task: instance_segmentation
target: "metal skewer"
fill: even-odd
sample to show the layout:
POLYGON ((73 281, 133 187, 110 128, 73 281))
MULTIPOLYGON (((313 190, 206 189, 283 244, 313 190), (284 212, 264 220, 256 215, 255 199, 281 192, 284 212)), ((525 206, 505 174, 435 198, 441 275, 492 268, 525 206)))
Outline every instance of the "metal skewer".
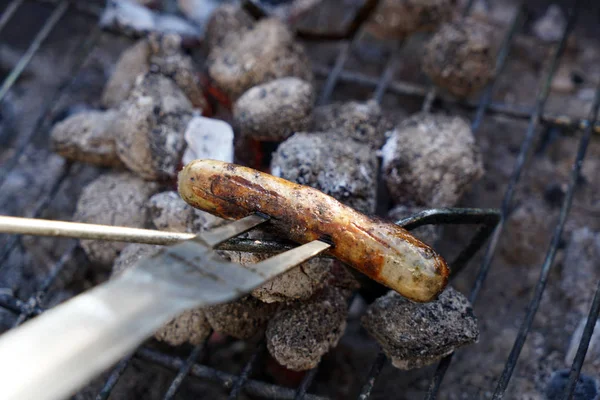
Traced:
MULTIPOLYGON (((132 243, 163 245, 170 245, 194 238, 196 235, 192 233, 171 232, 156 230, 73 222, 6 216, 0 216, 0 233, 43 236, 112 241, 120 241, 132 243)), ((219 250, 265 253, 277 253, 294 248, 290 244, 282 241, 235 238, 230 239, 217 245, 219 250)))
POLYGON ((196 235, 192 233, 171 232, 155 230, 104 225, 73 222, 28 218, 4 216, 0 216, 0 232, 4 233, 58 237, 67 237, 71 238, 128 242, 135 243, 166 245, 170 245, 194 238, 196 235))
MULTIPOLYGON (((213 247, 267 221, 268 216, 252 215, 232 223, 162 249, 153 256, 145 258, 116 278, 73 298, 1 336, 0 341, 0 372, 5 378, 0 390, 0 399, 61 399, 69 396, 99 373, 130 352, 165 323, 185 310, 232 301, 245 295, 265 282, 326 250, 331 245, 317 240, 290 250, 251 266, 244 266, 226 261, 218 256, 213 247), (28 376, 27 382, 22 380, 22 376, 28 376)), ((75 223, 0 217, 0 231, 58 236, 73 236, 97 239, 130 241, 134 238, 158 241, 158 234, 147 230, 98 226, 75 223)), ((169 235, 169 241, 181 234, 169 235)))

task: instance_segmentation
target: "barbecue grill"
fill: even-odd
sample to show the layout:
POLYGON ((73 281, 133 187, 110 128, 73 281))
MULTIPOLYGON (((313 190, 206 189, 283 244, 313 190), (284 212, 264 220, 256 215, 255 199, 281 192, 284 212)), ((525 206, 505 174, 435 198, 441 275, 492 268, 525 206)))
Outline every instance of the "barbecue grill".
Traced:
MULTIPOLYGON (((426 224, 455 224, 480 225, 451 264, 454 276, 461 271, 484 244, 489 241, 468 298, 474 304, 482 289, 512 210, 517 185, 527 165, 526 161, 533 148, 541 127, 552 127, 580 136, 578 149, 573 159, 572 170, 549 247, 545 251, 545 258, 524 319, 520 323, 518 335, 495 387, 489 388, 496 400, 504 396, 538 309, 561 242, 561 235, 569 214, 582 164, 592 137, 600 131, 597 115, 600 108, 600 90, 596 91, 591 111, 586 119, 545 113, 545 106, 550 94, 550 85, 567 47, 569 35, 574 29, 581 2, 575 2, 569 9, 568 22, 540 77, 535 103, 526 108, 508 103, 492 101, 495 80, 482 91, 477 102, 459 102, 458 106, 472 111, 472 129, 476 135, 485 118, 492 113, 529 121, 527 127, 499 211, 480 209, 434 209, 425 211, 397 222, 409 230, 426 224)), ((11 118, 30 118, 17 112, 8 117, 3 115, 3 129, 0 133, 0 142, 8 144, 8 150, 3 150, 0 171, 0 205, 11 200, 9 176, 20 169, 48 133, 53 121, 61 111, 62 101, 71 94, 85 65, 104 41, 121 40, 117 34, 100 30, 95 24, 103 5, 93 2, 80 2, 64 0, 13 0, 4 4, 0 20, 0 43, 9 40, 2 32, 23 9, 35 10, 47 17, 11 70, 7 72, 0 88, 0 102, 5 102, 52 32, 74 15, 88 20, 90 29, 73 51, 67 77, 41 105, 41 110, 27 131, 10 132, 11 118)), ((172 370, 176 374, 163 399, 174 399, 184 380, 198 379, 216 382, 229 392, 229 398, 236 398, 243 392, 261 398, 304 399, 325 399, 321 395, 310 394, 311 385, 318 372, 318 367, 307 372, 298 387, 290 388, 251 378, 265 345, 258 346, 239 373, 233 374, 199 362, 207 344, 194 347, 187 355, 146 346, 141 347, 116 365, 98 394, 96 399, 107 399, 134 359, 172 370)), ((397 52, 391 52, 381 69, 382 73, 376 77, 346 67, 349 57, 363 39, 362 25, 377 2, 367 0, 343 33, 330 35, 320 35, 303 31, 298 32, 299 37, 310 42, 336 41, 338 52, 332 65, 315 64, 314 68, 317 76, 324 78, 318 103, 328 104, 338 87, 371 90, 373 99, 381 103, 386 94, 421 99, 423 110, 429 111, 437 101, 452 103, 457 101, 438 94, 435 89, 411 82, 394 80, 394 74, 402 60, 397 52)), ((7 288, 0 291, 0 307, 16 316, 14 327, 43 312, 45 300, 56 286, 66 284, 77 275, 71 264, 80 258, 76 244, 61 245, 62 255, 44 273, 35 289, 7 288)), ((35 201, 19 211, 19 216, 42 217, 52 207, 58 195, 70 185, 79 185, 89 171, 66 162, 39 189, 35 201)), ((569 377, 563 398, 571 398, 580 373, 600 309, 600 288, 599 284, 569 377)), ((497 76, 501 74, 511 53, 516 35, 522 30, 526 10, 521 6, 507 32, 497 58, 497 76)), ((368 399, 386 362, 386 356, 380 352, 371 366, 364 369, 362 390, 354 395, 360 399, 368 399)), ((440 361, 432 376, 425 397, 432 400, 439 395, 444 376, 451 366, 452 354, 440 361)), ((18 251, 20 236, 13 235, 4 238, 0 252, 0 270, 10 268, 13 252, 18 251)), ((275 241, 262 248, 249 246, 247 250, 259 251, 284 249, 275 241)), ((257 2, 249 1, 247 5, 254 15, 259 16, 262 12, 257 2)), ((475 2, 471 0, 465 10, 467 14, 475 2)))

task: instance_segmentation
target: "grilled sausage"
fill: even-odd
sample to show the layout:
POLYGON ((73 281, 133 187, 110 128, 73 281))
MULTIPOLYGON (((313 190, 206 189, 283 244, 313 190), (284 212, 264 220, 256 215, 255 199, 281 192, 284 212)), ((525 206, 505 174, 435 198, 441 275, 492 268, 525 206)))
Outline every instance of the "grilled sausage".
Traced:
POLYGON ((434 300, 447 284, 449 270, 444 260, 432 249, 395 224, 372 219, 339 202, 333 198, 313 188, 293 183, 249 168, 214 160, 197 160, 187 164, 179 174, 178 186, 181 197, 192 206, 226 219, 238 219, 258 211, 269 215, 273 226, 291 240, 301 243, 326 238, 333 243, 331 254, 375 280, 414 301, 423 302, 434 300))

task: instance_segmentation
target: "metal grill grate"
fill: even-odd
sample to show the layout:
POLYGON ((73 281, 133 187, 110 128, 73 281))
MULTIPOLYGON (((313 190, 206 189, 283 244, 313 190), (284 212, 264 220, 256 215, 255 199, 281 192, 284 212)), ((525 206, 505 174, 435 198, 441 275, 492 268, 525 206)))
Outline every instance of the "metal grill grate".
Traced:
MULTIPOLYGON (((576 181, 592 134, 600 132, 597 116, 600 105, 600 91, 597 91, 592 110, 587 120, 545 114, 544 109, 549 93, 550 84, 564 52, 568 37, 575 24, 579 1, 571 7, 568 24, 540 83, 536 101, 531 109, 492 101, 494 81, 483 92, 478 103, 465 103, 460 105, 475 111, 471 129, 476 133, 486 115, 493 113, 530 120, 501 207, 501 215, 489 210, 429 210, 398 222, 409 229, 428 224, 482 224, 471 241, 452 264, 454 273, 463 268, 482 245, 492 235, 469 298, 472 303, 476 300, 488 273, 512 203, 513 197, 540 124, 554 125, 566 129, 583 131, 566 194, 548 251, 528 310, 495 391, 494 398, 502 398, 518 359, 541 299, 573 197, 576 181)), ((269 398, 294 399, 324 399, 307 393, 317 373, 317 368, 308 372, 296 390, 256 380, 250 378, 258 358, 266 350, 263 342, 251 356, 239 375, 234 375, 197 363, 206 345, 195 347, 185 359, 145 347, 140 348, 131 356, 117 363, 96 399, 107 399, 133 358, 165 367, 177 373, 165 395, 165 399, 173 398, 184 380, 189 376, 216 382, 229 391, 232 400, 243 390, 251 395, 269 398)), ((355 23, 340 48, 332 68, 320 65, 315 66, 315 73, 326 78, 318 103, 327 103, 338 83, 373 88, 373 98, 379 102, 386 93, 423 97, 423 109, 428 110, 436 96, 434 89, 395 80, 393 75, 399 60, 392 52, 379 79, 344 69, 349 56, 360 37, 357 33, 361 28, 359 23, 355 23)), ((43 106, 42 112, 31 131, 21 133, 12 145, 12 155, 0 168, 0 192, 10 171, 15 168, 24 152, 34 139, 47 134, 52 120, 58 112, 59 99, 66 95, 85 63, 103 35, 110 35, 100 31, 93 22, 89 34, 79 44, 69 75, 71 79, 62 83, 43 106)), ((81 2, 36 0, 54 8, 52 12, 14 68, 0 85, 0 102, 4 101, 7 95, 52 31, 67 13, 74 12, 96 19, 100 8, 81 2)), ((73 243, 54 265, 36 293, 26 300, 22 300, 10 293, 0 292, 0 306, 18 315, 15 326, 44 311, 43 302, 59 276, 63 273, 77 246, 73 243)), ((565 398, 572 396, 600 308, 600 287, 599 283, 580 345, 572 367, 565 398)), ((74 173, 74 167, 67 162, 26 217, 38 217, 48 207, 67 178, 74 173)), ((516 34, 522 27, 524 11, 522 6, 508 31, 497 60, 497 70, 500 75, 509 56, 516 34)), ((358 399, 368 399, 379 375, 386 364, 386 356, 380 351, 366 376, 358 399)), ((441 361, 432 379, 426 398, 435 399, 452 359, 451 355, 441 361)), ((13 0, 5 8, 0 18, 0 33, 22 5, 25 0, 13 0)), ((0 250, 0 270, 17 246, 19 238, 13 235, 0 250)), ((464 13, 468 13, 472 0, 464 13)))

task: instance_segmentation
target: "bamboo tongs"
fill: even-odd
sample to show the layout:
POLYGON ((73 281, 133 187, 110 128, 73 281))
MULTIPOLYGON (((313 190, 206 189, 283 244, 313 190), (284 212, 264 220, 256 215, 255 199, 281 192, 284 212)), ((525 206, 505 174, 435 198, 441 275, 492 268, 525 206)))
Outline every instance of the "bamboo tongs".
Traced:
POLYGON ((71 395, 90 380, 134 349, 165 323, 185 310, 228 302, 246 295, 258 286, 329 248, 329 244, 316 240, 274 256, 251 266, 245 266, 225 261, 213 250, 216 246, 267 221, 269 217, 262 215, 252 215, 229 224, 198 235, 99 225, 0 216, 0 232, 159 244, 176 244, 164 248, 153 256, 145 258, 116 278, 75 297, 16 328, 0 336, 0 376, 4 377, 0 390, 0 398, 4 400, 45 399, 62 399, 71 395))

